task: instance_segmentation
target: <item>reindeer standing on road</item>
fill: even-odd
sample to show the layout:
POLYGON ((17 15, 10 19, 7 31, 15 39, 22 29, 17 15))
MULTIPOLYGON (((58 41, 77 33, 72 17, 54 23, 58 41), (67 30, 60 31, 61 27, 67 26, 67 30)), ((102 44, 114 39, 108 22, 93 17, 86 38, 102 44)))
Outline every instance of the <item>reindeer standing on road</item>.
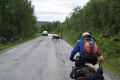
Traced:
POLYGON ((55 41, 56 42, 60 42, 60 39, 62 39, 62 36, 54 35, 52 37, 52 42, 55 41))

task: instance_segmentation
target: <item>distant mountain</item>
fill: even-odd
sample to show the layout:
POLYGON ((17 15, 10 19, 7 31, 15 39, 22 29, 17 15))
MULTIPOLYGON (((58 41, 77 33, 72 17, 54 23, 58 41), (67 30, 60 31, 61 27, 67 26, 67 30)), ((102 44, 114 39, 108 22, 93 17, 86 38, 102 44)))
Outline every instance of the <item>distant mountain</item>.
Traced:
POLYGON ((37 26, 41 26, 49 22, 47 21, 37 21, 37 26))

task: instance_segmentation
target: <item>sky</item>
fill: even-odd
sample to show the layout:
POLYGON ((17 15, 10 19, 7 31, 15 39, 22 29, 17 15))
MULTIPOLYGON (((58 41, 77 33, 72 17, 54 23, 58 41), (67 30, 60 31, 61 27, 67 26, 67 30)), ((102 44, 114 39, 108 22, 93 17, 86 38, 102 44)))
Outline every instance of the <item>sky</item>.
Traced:
POLYGON ((66 16, 69 16, 72 12, 75 7, 80 6, 82 7, 86 5, 86 3, 90 0, 30 0, 32 1, 32 5, 34 5, 35 11, 34 13, 37 18, 38 21, 51 21, 49 22, 55 21, 59 21, 63 22, 65 20, 66 16))

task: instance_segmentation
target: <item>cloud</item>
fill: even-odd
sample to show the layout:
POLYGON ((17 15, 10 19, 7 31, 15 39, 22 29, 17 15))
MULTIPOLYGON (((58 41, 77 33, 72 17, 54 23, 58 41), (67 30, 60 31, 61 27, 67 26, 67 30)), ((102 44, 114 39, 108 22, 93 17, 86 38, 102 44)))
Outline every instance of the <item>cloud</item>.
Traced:
POLYGON ((54 15, 63 15, 65 13, 59 12, 50 12, 44 11, 46 12, 38 11, 40 12, 36 12, 36 14, 41 15, 45 15, 49 14, 54 15))
POLYGON ((63 21, 64 20, 64 16, 62 15, 61 14, 58 18, 58 15, 53 15, 55 16, 48 14, 46 15, 37 15, 38 17, 36 18, 40 21, 63 21))
POLYGON ((83 7, 89 0, 32 0, 32 3, 35 7, 35 14, 37 18, 37 20, 44 21, 58 21, 56 20, 64 21, 66 17, 67 16, 72 12, 73 8, 77 7, 75 6, 79 6, 83 7))

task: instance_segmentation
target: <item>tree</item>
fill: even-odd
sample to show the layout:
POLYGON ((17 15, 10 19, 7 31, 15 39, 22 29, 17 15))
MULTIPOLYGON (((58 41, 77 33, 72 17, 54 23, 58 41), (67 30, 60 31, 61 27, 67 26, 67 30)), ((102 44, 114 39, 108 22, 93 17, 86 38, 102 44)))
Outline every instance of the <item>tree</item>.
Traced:
POLYGON ((17 36, 23 37, 32 35, 36 30, 36 16, 35 18, 33 11, 34 13, 34 8, 31 4, 31 1, 27 0, 0 0, 0 38, 3 40, 9 41, 12 37, 17 36))

